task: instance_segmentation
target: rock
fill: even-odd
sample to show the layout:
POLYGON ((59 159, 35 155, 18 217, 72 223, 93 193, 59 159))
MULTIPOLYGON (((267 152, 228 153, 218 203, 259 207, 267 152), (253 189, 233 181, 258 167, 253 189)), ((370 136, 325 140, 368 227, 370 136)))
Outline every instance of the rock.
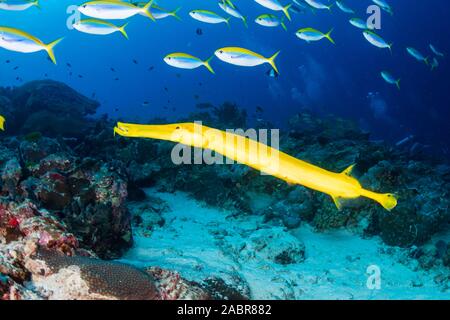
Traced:
POLYGON ((294 237, 282 231, 282 228, 273 228, 269 229, 261 229, 256 231, 251 234, 243 249, 239 252, 240 259, 244 263, 249 260, 265 261, 284 265, 300 263, 305 260, 305 248, 304 244, 294 237))
POLYGON ((10 99, 12 105, 11 109, 12 117, 8 119, 9 134, 17 133, 41 132, 48 136, 82 136, 89 121, 85 119, 86 115, 94 114, 99 105, 98 103, 89 99, 78 93, 63 83, 49 80, 30 82, 18 88, 15 88, 9 92, 7 97, 10 99))
POLYGON ((71 257, 57 254, 53 252, 45 250, 39 250, 36 256, 31 257, 26 260, 25 264, 27 268, 32 273, 31 280, 33 285, 41 295, 47 299, 56 300, 159 300, 161 296, 153 278, 147 273, 129 265, 116 262, 109 262, 91 258, 77 256, 71 257))

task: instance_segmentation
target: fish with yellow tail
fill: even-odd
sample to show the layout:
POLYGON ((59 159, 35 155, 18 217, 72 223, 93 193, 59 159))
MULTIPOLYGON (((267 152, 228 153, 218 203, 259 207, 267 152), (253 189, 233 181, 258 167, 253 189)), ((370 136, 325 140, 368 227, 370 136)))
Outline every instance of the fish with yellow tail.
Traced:
POLYGON ((276 52, 272 57, 267 58, 259 54, 244 48, 236 47, 225 47, 215 51, 215 55, 221 60, 230 64, 239 66, 252 67, 260 65, 266 63, 270 64, 275 71, 279 74, 278 68, 275 63, 275 59, 276 59, 280 52, 280 51, 276 52))
POLYGON ((136 15, 140 14, 144 15, 154 21, 155 19, 150 11, 154 0, 149 1, 143 8, 131 3, 114 0, 105 0, 103 1, 90 1, 83 4, 78 7, 78 11, 85 15, 89 17, 100 19, 111 20, 120 20, 129 18, 136 15))
POLYGON ((39 0, 32 0, 34 1, 26 0, 0 0, 0 10, 17 11, 23 11, 33 6, 40 8, 39 4, 39 0))
POLYGON ((359 182, 351 176, 353 165, 340 173, 335 173, 321 168, 296 158, 264 144, 237 134, 223 131, 194 123, 182 123, 162 125, 148 125, 130 124, 118 122, 113 133, 126 137, 137 138, 146 138, 164 140, 204 149, 209 149, 228 158, 283 180, 291 184, 298 184, 323 193, 330 195, 338 209, 341 209, 343 200, 365 197, 376 201, 389 211, 397 206, 397 198, 391 193, 377 193, 363 188, 359 182))
POLYGON ((41 40, 21 30, 13 28, 0 26, 0 47, 12 51, 24 53, 32 53, 40 51, 46 51, 49 57, 54 64, 56 64, 56 59, 54 54, 53 49, 63 38, 58 39, 48 44, 44 44, 41 40))

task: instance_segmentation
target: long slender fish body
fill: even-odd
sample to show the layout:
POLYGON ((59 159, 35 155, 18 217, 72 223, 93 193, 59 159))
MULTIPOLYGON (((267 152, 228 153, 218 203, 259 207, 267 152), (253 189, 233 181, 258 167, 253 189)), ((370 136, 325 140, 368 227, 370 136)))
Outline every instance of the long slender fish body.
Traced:
POLYGON ((56 59, 53 52, 53 48, 63 39, 61 38, 48 44, 44 44, 41 40, 21 30, 13 28, 0 26, 0 47, 12 51, 24 53, 32 53, 40 51, 46 51, 52 61, 52 62, 56 64, 56 59))
POLYGON ((128 124, 119 122, 114 129, 115 134, 126 137, 160 139, 200 148, 212 150, 228 158, 283 180, 291 184, 298 184, 330 195, 339 209, 342 207, 342 200, 366 197, 379 203, 387 210, 392 210, 397 204, 397 200, 393 194, 383 194, 364 189, 356 179, 350 176, 352 165, 341 173, 335 173, 313 165, 256 141, 236 134, 223 131, 192 123, 185 123, 162 125, 146 125, 128 124))

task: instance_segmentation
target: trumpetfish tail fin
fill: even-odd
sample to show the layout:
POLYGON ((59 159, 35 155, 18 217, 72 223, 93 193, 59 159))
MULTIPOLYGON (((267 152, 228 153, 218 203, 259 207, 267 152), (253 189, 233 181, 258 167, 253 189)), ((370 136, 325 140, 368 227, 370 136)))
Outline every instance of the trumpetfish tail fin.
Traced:
POLYGON ((394 194, 390 193, 380 194, 382 193, 377 193, 367 190, 363 189, 361 196, 363 196, 373 200, 377 202, 381 205, 387 210, 390 211, 396 207, 398 202, 397 198, 394 194))

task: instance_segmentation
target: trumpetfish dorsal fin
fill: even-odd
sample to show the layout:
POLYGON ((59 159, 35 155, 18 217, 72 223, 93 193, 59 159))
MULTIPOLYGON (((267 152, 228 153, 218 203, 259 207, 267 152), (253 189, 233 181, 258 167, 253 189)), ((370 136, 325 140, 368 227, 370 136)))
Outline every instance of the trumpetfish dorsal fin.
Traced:
POLYGON ((356 164, 353 164, 351 165, 342 172, 341 174, 343 174, 347 176, 351 176, 353 170, 356 164))

